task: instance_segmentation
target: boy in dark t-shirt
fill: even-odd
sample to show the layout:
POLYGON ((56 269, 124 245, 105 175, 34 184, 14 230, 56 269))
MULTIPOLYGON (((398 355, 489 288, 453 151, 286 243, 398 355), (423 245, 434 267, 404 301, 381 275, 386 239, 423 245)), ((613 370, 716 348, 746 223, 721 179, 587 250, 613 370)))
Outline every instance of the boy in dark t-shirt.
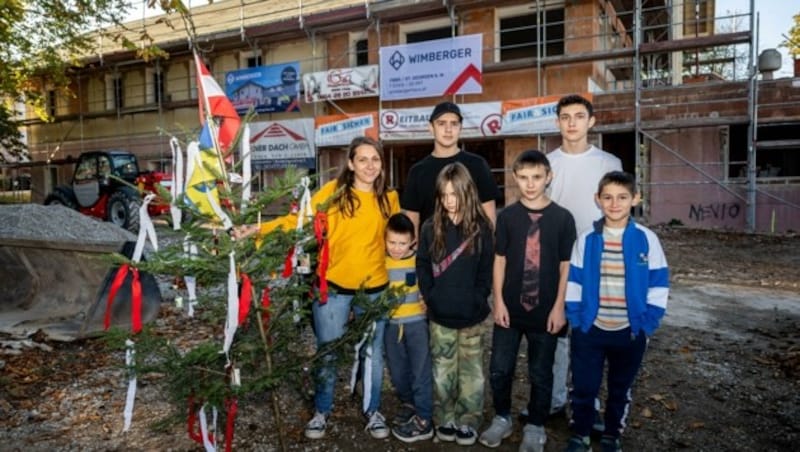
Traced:
POLYGON ((567 332, 564 305, 570 255, 576 236, 574 220, 571 213, 546 197, 545 189, 552 179, 549 162, 544 154, 536 150, 522 152, 513 165, 513 175, 520 191, 520 200, 506 207, 497 218, 495 258, 493 268, 494 324, 490 368, 490 380, 496 414, 491 425, 480 437, 480 442, 489 447, 496 447, 512 433, 511 411, 511 389, 521 337, 526 336, 528 347, 528 373, 531 386, 527 422, 523 429, 522 451, 543 451, 546 438, 544 423, 549 414, 553 381, 552 366, 558 336, 567 332))
POLYGON ((447 165, 456 162, 462 163, 466 167, 475 183, 484 211, 491 221, 495 221, 495 201, 499 194, 498 189, 487 163, 481 156, 461 150, 458 145, 463 119, 459 107, 451 102, 442 102, 435 107, 430 117, 430 130, 434 138, 434 148, 432 153, 413 165, 409 171, 401 198, 401 206, 405 213, 414 223, 418 232, 422 224, 432 215, 435 203, 435 182, 441 169, 447 165))

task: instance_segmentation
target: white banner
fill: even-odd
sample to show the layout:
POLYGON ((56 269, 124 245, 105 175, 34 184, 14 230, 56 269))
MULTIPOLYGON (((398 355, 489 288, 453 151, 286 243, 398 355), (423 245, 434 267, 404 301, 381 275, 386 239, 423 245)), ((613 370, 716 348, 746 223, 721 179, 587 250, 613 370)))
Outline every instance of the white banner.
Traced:
MULTIPOLYGON (((434 106, 429 107, 380 110, 380 138, 385 141, 402 140, 431 140, 432 136, 429 129, 429 119, 434 106)), ((465 138, 494 137, 501 134, 502 121, 501 110, 502 102, 485 102, 483 103, 475 103, 459 104, 463 119, 460 137, 465 138)))
POLYGON ((549 96, 533 99, 512 100, 503 102, 503 111, 502 130, 504 135, 532 135, 558 132, 556 108, 559 98, 558 96, 549 96))
POLYGON ((314 121, 311 117, 302 119, 285 120, 251 123, 251 144, 252 168, 257 170, 285 168, 289 166, 308 168, 315 168, 314 121))
POLYGON ((302 78, 304 87, 306 103, 318 102, 328 100, 334 100, 364 97, 378 96, 378 65, 370 65, 350 68, 333 69, 326 71, 303 74, 302 78))
POLYGON ((349 145, 353 138, 364 135, 369 136, 376 137, 377 133, 377 114, 374 112, 367 112, 359 115, 347 117, 343 115, 321 116, 316 118, 315 142, 317 146, 345 146, 349 145))
POLYGON ((426 41, 412 44, 380 47, 380 90, 381 100, 396 100, 413 98, 434 97, 456 94, 482 93, 482 33, 464 36, 426 41))

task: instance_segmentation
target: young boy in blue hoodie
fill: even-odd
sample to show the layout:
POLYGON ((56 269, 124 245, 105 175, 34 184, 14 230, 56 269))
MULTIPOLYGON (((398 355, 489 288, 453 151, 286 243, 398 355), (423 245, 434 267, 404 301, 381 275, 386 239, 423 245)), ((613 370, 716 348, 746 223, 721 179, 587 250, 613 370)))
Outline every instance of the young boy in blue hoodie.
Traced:
POLYGON ((608 363, 605 429, 600 443, 602 452, 621 451, 620 437, 626 424, 631 388, 642 362, 648 338, 657 328, 665 312, 669 289, 669 274, 665 256, 657 236, 649 229, 635 222, 630 216, 631 209, 641 201, 632 175, 620 171, 611 171, 600 180, 596 197, 604 217, 578 236, 572 252, 565 304, 567 320, 572 328, 571 355, 573 387, 571 393, 572 418, 571 427, 574 436, 568 442, 567 452, 582 452, 591 450, 589 437, 595 417, 594 404, 603 378, 604 364, 608 363))

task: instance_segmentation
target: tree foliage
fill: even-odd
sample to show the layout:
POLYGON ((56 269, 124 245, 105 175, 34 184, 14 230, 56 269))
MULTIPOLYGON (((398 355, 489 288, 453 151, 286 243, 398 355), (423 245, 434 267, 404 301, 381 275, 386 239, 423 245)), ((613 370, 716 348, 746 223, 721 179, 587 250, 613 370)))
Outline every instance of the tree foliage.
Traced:
POLYGON ((787 40, 786 38, 779 46, 787 48, 790 55, 795 58, 800 58, 800 13, 793 15, 793 25, 788 32, 787 40))
POLYGON ((13 155, 18 155, 25 150, 18 131, 18 123, 21 118, 15 117, 13 102, 25 102, 42 119, 49 119, 46 107, 46 94, 49 90, 69 95, 70 69, 80 65, 79 58, 92 52, 98 43, 99 30, 121 22, 131 7, 131 0, 2 0, 0 6, 0 61, 0 141, 0 145, 13 155), (43 89, 46 82, 48 90, 43 89))

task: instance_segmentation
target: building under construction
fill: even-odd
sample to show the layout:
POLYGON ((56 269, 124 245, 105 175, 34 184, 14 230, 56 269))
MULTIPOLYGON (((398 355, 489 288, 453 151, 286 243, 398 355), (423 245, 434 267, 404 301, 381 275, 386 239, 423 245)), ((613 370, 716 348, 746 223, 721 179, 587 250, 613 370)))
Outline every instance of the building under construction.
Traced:
MULTIPOLYGON (((382 48, 462 36, 481 35, 481 93, 446 96, 468 110, 516 100, 534 102, 573 93, 587 93, 593 100, 597 120, 589 141, 621 158, 625 170, 635 173, 645 196, 641 214, 649 224, 672 223, 694 227, 766 232, 783 232, 800 230, 800 77, 773 79, 775 53, 761 53, 756 44, 758 24, 751 0, 749 11, 720 11, 712 0, 551 0, 535 2, 467 0, 396 0, 374 1, 323 0, 291 2, 271 1, 220 1, 190 10, 205 63, 223 87, 230 72, 294 62, 301 75, 378 66, 382 48)), ((50 92, 49 107, 56 120, 48 124, 29 116, 24 125, 33 162, 50 162, 98 149, 129 149, 152 170, 170 166, 169 137, 198 129, 196 73, 186 31, 170 28, 156 16, 129 23, 133 40, 143 29, 169 57, 146 62, 112 42, 101 43, 99 54, 86 57, 85 66, 75 71, 72 99, 50 92)), ((442 97, 388 100, 379 95, 313 99, 310 92, 282 93, 279 86, 249 86, 240 90, 257 92, 270 104, 287 108, 259 113, 256 120, 279 132, 289 120, 312 119, 318 131, 333 118, 373 117, 376 122, 370 130, 383 138, 391 183, 402 191, 409 167, 432 149, 431 136, 385 134, 381 122, 384 112, 432 108, 442 97), (295 94, 299 102, 282 102, 295 94)), ((462 135, 463 148, 486 157, 504 191, 500 204, 515 197, 508 167, 518 153, 531 147, 549 151, 561 144, 558 133, 550 129, 511 134, 497 126, 462 135)), ((345 160, 342 143, 321 140, 312 133, 315 171, 324 179, 345 160)), ((34 175, 33 201, 41 200, 54 184, 72 174, 66 167, 41 165, 34 175)), ((279 169, 264 164, 254 171, 257 186, 264 187, 279 169)))

